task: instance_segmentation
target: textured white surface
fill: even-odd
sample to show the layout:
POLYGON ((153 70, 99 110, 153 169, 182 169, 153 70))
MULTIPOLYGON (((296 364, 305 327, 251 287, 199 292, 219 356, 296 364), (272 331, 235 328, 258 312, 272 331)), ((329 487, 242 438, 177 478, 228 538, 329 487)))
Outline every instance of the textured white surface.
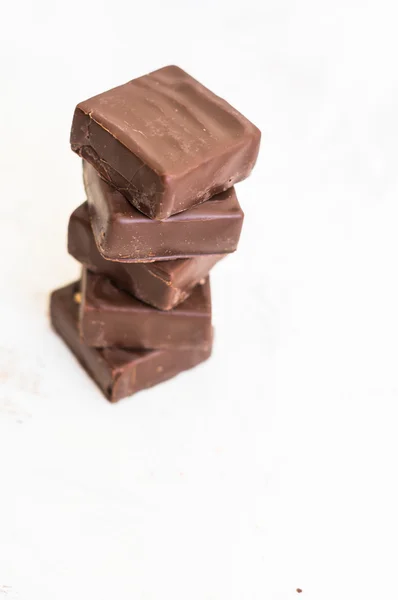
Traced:
POLYGON ((398 524, 397 454, 398 380, 397 188, 398 88, 395 2, 349 0, 156 2, 30 2, 26 0, 3 8, 1 43, 2 80, 0 132, 1 205, 0 496, 0 598, 26 600, 114 599, 123 600, 253 600, 395 598, 398 524), (68 214, 84 199, 79 160, 69 149, 68 136, 74 105, 82 99, 167 63, 179 64, 250 117, 263 131, 262 152, 254 175, 236 189, 247 216, 239 252, 216 267, 212 281, 217 339, 213 359, 193 372, 113 406, 108 404, 47 324, 47 298, 50 290, 77 277, 78 267, 65 251, 68 214))

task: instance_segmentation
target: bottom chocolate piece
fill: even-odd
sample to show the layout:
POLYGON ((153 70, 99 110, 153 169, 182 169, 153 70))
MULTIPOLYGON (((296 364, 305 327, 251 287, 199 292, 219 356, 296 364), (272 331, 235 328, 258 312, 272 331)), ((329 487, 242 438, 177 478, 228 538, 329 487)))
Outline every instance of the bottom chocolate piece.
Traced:
POLYGON ((140 301, 133 296, 117 288, 109 278, 89 271, 83 267, 82 276, 80 313, 79 320, 79 330, 81 338, 87 345, 97 347, 109 347, 113 346, 132 349, 178 349, 189 348, 212 343, 211 304, 210 283, 208 277, 203 285, 197 285, 190 296, 182 303, 170 311, 160 311, 140 301))
POLYGON ((89 347, 80 340, 78 328, 78 305, 75 298, 80 286, 77 282, 53 292, 51 296, 50 309, 52 325, 75 355, 78 360, 111 402, 116 402, 124 397, 129 396, 143 389, 151 387, 174 376, 183 371, 189 369, 206 360, 211 355, 211 345, 197 347, 181 350, 162 350, 136 351, 114 348, 108 348, 98 349, 89 347))

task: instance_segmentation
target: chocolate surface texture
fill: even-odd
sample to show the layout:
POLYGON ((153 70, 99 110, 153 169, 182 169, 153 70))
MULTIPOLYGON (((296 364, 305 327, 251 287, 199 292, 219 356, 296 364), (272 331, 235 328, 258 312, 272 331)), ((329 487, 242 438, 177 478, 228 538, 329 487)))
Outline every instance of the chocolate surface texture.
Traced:
POLYGON ((138 349, 182 349, 201 345, 210 347, 212 342, 211 309, 211 300, 209 279, 202 285, 197 285, 190 296, 186 300, 171 311, 160 311, 143 303, 131 295, 117 288, 107 277, 93 273, 84 268, 82 275, 81 300, 79 318, 79 329, 82 340, 89 346, 100 347, 113 346, 138 349))
POLYGON ((229 253, 236 250, 243 222, 243 212, 239 204, 233 187, 205 202, 184 212, 176 214, 165 221, 151 220, 133 207, 123 195, 104 181, 87 161, 83 161, 83 173, 91 223, 98 250, 105 259, 124 262, 144 262, 174 259, 193 256, 229 253))
POLYGON ((74 297, 79 288, 78 282, 52 292, 50 304, 51 321, 54 328, 63 339, 81 364, 98 385, 109 400, 114 402, 169 379, 181 372, 191 368, 207 359, 211 352, 211 346, 199 346, 182 350, 146 350, 136 351, 117 348, 105 348, 101 349, 89 347, 80 340, 77 322, 78 318, 78 304, 74 301, 74 297))
POLYGON ((132 294, 142 301, 162 310, 170 310, 186 299, 197 284, 207 276, 210 269, 226 255, 206 255, 193 258, 147 263, 121 263, 105 260, 100 254, 96 246, 89 219, 87 203, 84 203, 73 212, 70 218, 68 230, 68 251, 74 258, 94 272, 101 273, 111 278, 118 287, 132 294))
POLYGON ((214 94, 178 67, 168 66, 133 80, 78 104, 74 114, 71 133, 71 148, 93 165, 102 177, 120 191, 139 210, 151 218, 161 220, 199 204, 226 190, 249 175, 257 159, 261 133, 255 126, 225 101, 214 94))

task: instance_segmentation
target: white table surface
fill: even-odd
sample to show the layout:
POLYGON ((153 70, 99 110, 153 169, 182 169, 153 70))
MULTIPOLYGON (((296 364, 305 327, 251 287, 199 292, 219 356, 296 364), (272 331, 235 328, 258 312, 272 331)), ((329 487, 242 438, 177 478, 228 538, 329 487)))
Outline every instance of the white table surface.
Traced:
POLYGON ((0 500, 0 599, 41 600, 186 600, 397 599, 398 303, 398 116, 396 2, 341 0, 269 0, 180 2, 24 1, 3 5, 1 29, 0 162, 1 177, 0 500), (68 135, 76 102, 168 63, 179 64, 250 117, 263 131, 262 151, 253 177, 236 188, 247 217, 239 251, 215 268, 212 282, 216 341, 211 361, 162 385, 112 406, 107 402, 48 324, 47 305, 49 291, 78 277, 79 267, 65 251, 68 214, 84 200, 79 159, 69 150, 68 135))

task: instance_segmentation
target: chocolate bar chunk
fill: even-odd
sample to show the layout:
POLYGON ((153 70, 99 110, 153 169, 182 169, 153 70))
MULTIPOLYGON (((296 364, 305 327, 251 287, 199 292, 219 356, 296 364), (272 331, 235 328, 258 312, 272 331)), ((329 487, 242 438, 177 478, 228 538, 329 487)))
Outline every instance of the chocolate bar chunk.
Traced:
POLYGON ((142 301, 162 310, 170 310, 188 297, 195 286, 208 275, 210 269, 226 255, 215 255, 199 256, 194 258, 155 262, 151 263, 121 263, 105 260, 100 254, 96 246, 89 219, 87 203, 84 203, 73 212, 70 218, 68 230, 68 251, 76 259, 91 270, 105 275, 111 278, 117 286, 132 294, 142 301))
POLYGON ((79 321, 79 328, 82 340, 89 346, 100 347, 116 346, 125 348, 144 349, 181 349, 201 345, 211 346, 212 339, 210 283, 207 277, 205 284, 196 286, 189 298, 169 312, 160 311, 141 302, 131 295, 118 289, 107 277, 83 269, 79 321))
POLYGON ((98 250, 105 259, 123 262, 147 262, 174 259, 199 255, 229 253, 236 250, 243 222, 243 214, 233 188, 221 193, 204 203, 189 210, 171 217, 165 221, 152 220, 142 214, 129 203, 124 196, 101 179, 95 170, 87 161, 83 161, 83 171, 92 228, 98 250))
POLYGON ((190 208, 229 188, 249 175, 257 159, 261 132, 249 121, 225 101, 214 94, 178 67, 168 66, 98 95, 77 105, 72 123, 71 138, 72 149, 93 165, 103 178, 124 194, 135 207, 151 218, 160 220, 190 208))
POLYGON ((95 381, 109 400, 113 402, 171 378, 181 372, 191 368, 207 359, 211 353, 211 345, 194 347, 182 350, 168 350, 136 351, 117 348, 106 348, 102 349, 92 348, 88 346, 80 340, 77 323, 78 317, 78 306, 74 300, 75 295, 79 288, 79 283, 77 282, 52 293, 50 306, 51 320, 54 328, 73 352, 78 360, 89 374, 95 381))

